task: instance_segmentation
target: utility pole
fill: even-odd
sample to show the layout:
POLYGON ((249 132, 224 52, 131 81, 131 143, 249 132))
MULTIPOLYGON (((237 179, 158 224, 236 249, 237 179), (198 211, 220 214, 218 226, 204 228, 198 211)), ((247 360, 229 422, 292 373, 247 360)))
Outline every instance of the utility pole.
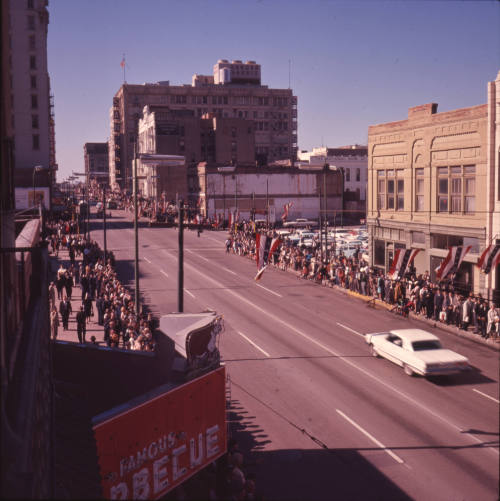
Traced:
POLYGON ((328 261, 328 221, 327 200, 326 177, 327 170, 329 169, 329 165, 325 162, 323 176, 323 180, 324 188, 323 186, 324 200, 324 219, 325 229, 324 227, 325 235, 324 239, 325 243, 325 257, 328 261))
POLYGON ((320 253, 322 263, 324 261, 323 256, 324 258, 323 247, 323 228, 322 207, 321 186, 320 188, 319 186, 318 194, 319 214, 319 223, 320 249, 320 253))
POLYGON ((269 231, 269 198, 268 181, 268 177, 266 180, 266 222, 267 228, 269 231))
POLYGON ((178 248, 178 310, 181 314, 183 311, 183 280, 184 276, 183 269, 183 249, 184 213, 184 207, 182 199, 179 203, 178 212, 179 221, 178 248))
POLYGON ((135 257, 135 305, 136 315, 138 319, 139 313, 139 254, 138 231, 138 198, 137 167, 137 142, 134 145, 133 177, 133 189, 134 211, 134 223, 135 257))
POLYGON ((107 260, 107 240, 106 229, 107 231, 106 224, 106 189, 107 188, 103 187, 103 231, 104 253, 104 265, 106 268, 107 260))

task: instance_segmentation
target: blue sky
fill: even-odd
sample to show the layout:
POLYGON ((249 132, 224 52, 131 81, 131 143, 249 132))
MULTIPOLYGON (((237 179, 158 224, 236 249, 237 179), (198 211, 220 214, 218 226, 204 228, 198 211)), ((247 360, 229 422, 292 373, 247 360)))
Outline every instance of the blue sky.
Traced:
POLYGON ((58 181, 83 168, 83 146, 85 142, 104 142, 109 136, 109 111, 113 96, 124 80, 120 62, 124 52, 127 60, 126 77, 128 84, 169 80, 173 84, 190 83, 193 73, 211 74, 213 65, 219 58, 253 60, 262 65, 262 83, 273 88, 288 88, 291 59, 291 86, 298 99, 298 140, 300 149, 310 149, 315 146, 337 146, 354 143, 366 144, 368 125, 406 119, 408 107, 436 101, 441 111, 487 103, 487 82, 495 79, 500 67, 500 3, 493 1, 404 1, 226 0, 49 0, 48 62, 55 107, 57 160, 59 165, 58 181))

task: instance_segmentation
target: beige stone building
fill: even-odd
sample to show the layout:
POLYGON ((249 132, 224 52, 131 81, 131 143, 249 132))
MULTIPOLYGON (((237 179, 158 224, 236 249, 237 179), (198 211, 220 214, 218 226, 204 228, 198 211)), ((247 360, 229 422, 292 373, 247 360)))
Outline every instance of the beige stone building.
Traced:
POLYGON ((439 113, 436 103, 409 108, 408 119, 369 127, 368 140, 368 161, 367 220, 371 248, 370 257, 372 265, 387 271, 397 248, 410 248, 421 249, 414 262, 417 273, 430 272, 431 278, 435 279, 436 269, 447 255, 449 245, 471 245, 471 250, 460 267, 455 282, 460 288, 491 297, 498 285, 499 277, 498 267, 485 277, 475 265, 483 249, 500 236, 498 218, 494 221, 494 213, 499 209, 498 135, 495 144, 495 118, 490 114, 495 108, 498 114, 498 79, 495 87, 490 85, 490 100, 497 102, 439 113))
POLYGON ((293 94, 291 89, 271 89, 261 83, 259 65, 252 61, 246 62, 220 60, 214 67, 214 75, 194 75, 191 84, 179 85, 172 85, 167 81, 139 85, 123 84, 114 96, 110 116, 111 131, 109 143, 110 181, 112 186, 130 190, 133 151, 138 131, 138 123, 145 105, 166 105, 172 110, 190 110, 198 119, 208 113, 223 118, 234 118, 252 120, 254 133, 254 160, 263 165, 281 159, 295 159, 297 151, 297 98, 293 94))

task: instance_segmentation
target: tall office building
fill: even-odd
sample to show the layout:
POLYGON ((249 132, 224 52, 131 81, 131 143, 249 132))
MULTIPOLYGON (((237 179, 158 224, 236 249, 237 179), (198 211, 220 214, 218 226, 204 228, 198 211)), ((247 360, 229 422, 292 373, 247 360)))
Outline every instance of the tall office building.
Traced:
POLYGON ((50 84, 47 63, 47 35, 49 19, 48 0, 10 0, 10 18, 9 33, 12 89, 11 96, 12 124, 14 135, 14 175, 16 191, 16 208, 28 207, 33 204, 33 191, 32 186, 34 177, 36 186, 42 190, 44 206, 49 207, 50 187, 55 177, 55 143, 53 131, 53 116, 51 111, 50 84), (41 169, 34 168, 41 165, 41 169))
POLYGON ((213 75, 193 75, 192 83, 176 86, 170 85, 168 81, 138 85, 124 83, 115 95, 110 113, 111 131, 109 143, 110 180, 111 186, 129 190, 131 186, 132 160, 134 155, 134 145, 137 139, 138 125, 144 106, 151 105, 166 105, 172 110, 191 110, 197 118, 209 113, 217 117, 246 119, 253 121, 255 140, 255 160, 260 166, 282 159, 295 160, 297 152, 297 98, 293 94, 291 89, 271 89, 261 83, 261 67, 253 61, 235 61, 219 60, 213 70, 213 75))
POLYGON ((88 186, 92 179, 102 186, 107 186, 109 182, 109 174, 108 170, 109 166, 108 151, 108 143, 84 143, 84 160, 86 180, 88 186))

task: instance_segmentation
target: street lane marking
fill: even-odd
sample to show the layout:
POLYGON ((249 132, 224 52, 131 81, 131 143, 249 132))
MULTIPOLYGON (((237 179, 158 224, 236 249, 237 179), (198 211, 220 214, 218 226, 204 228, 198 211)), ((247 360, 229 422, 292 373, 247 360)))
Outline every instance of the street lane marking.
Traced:
POLYGON ((222 267, 224 270, 234 275, 236 275, 238 274, 233 271, 225 267, 222 267))
POLYGON ((224 243, 223 242, 216 239, 212 237, 205 237, 212 240, 219 244, 221 247, 219 248, 223 249, 224 248, 223 245, 224 243))
POLYGON ((267 357, 270 358, 270 356, 266 351, 261 348, 254 342, 242 333, 239 331, 235 331, 253 346, 267 357))
MULTIPOLYGON (((463 429, 449 421, 449 419, 441 415, 390 384, 386 382, 340 354, 329 348, 323 344, 272 313, 259 306, 233 290, 227 288, 223 284, 207 275, 188 263, 184 263, 186 268, 190 268, 208 281, 211 282, 229 294, 237 298, 270 318, 276 322, 282 324, 288 329, 326 351, 341 360, 346 364, 356 369, 381 385, 387 388, 404 399, 412 403, 445 424, 453 428, 460 433, 463 433, 463 429)), ((483 440, 479 439, 473 435, 467 434, 473 441, 483 444, 483 440)), ((488 448, 484 450, 490 450, 497 454, 500 452, 495 449, 488 448)), ((175 257, 163 248, 163 251, 172 257, 175 257)))
POLYGON ((342 416, 346 420, 378 446, 394 459, 394 460, 400 464, 402 464, 405 462, 401 458, 394 453, 383 444, 374 437, 368 432, 365 430, 358 424, 338 409, 335 411, 342 416))
MULTIPOLYGON (((205 258, 206 257, 199 255, 201 254, 196 253, 192 250, 190 249, 186 249, 187 252, 194 254, 198 255, 196 256, 208 262, 210 262, 209 259, 205 258)), ((164 248, 164 252, 166 252, 165 250, 164 248)))
POLYGON ((189 290, 185 289, 184 290, 185 292, 193 298, 195 298, 195 295, 190 292, 189 290))
POLYGON ((482 395, 487 398, 492 400, 497 403, 500 404, 500 401, 476 389, 473 389, 473 391, 482 395))
POLYGON ((150 264, 152 264, 152 262, 146 257, 144 257, 144 260, 148 262, 150 264))
POLYGON ((161 268, 160 273, 161 273, 168 278, 168 274, 162 269, 161 268))
POLYGON ((254 284, 257 286, 277 296, 278 297, 282 298, 283 296, 263 286, 259 284, 254 284))
POLYGON ((365 338, 364 334, 358 332, 338 322, 336 324, 341 327, 355 334, 364 338, 365 338))

